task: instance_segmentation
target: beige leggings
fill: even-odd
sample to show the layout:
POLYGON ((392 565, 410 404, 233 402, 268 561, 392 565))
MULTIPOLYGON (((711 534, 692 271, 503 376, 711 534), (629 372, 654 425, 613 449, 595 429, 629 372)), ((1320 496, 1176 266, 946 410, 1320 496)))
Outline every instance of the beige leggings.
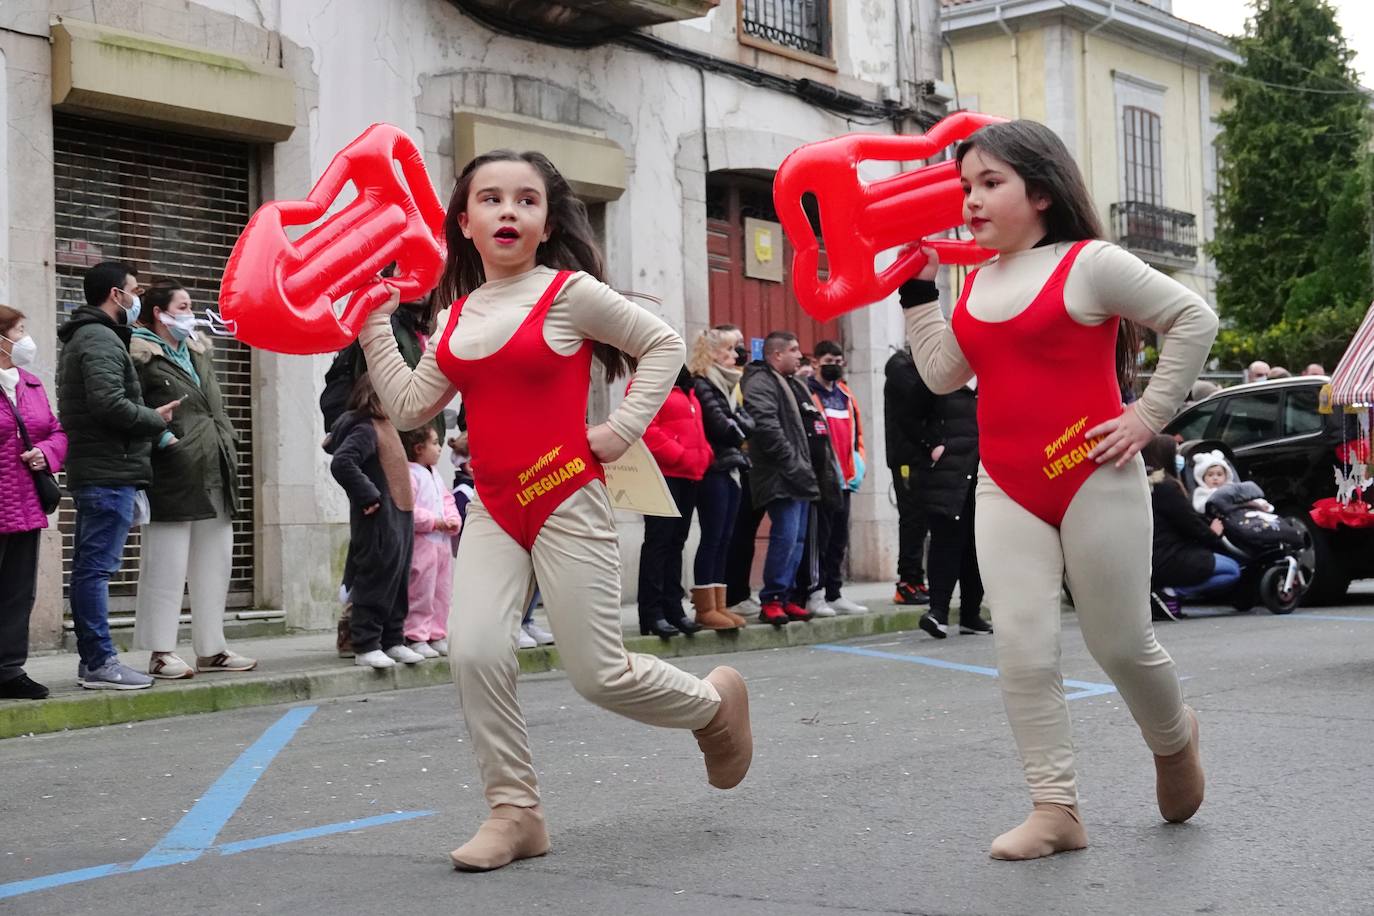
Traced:
POLYGON ((517 640, 520 623, 537 579, 563 667, 575 689, 587 699, 608 710, 651 725, 687 729, 703 728, 714 716, 721 700, 713 686, 655 657, 628 653, 624 647, 620 610, 620 560, 614 516, 604 487, 598 480, 572 495, 547 519, 530 553, 498 526, 477 499, 470 503, 454 568, 453 606, 449 619, 450 663, 489 805, 536 806, 539 796, 524 717, 517 698, 517 640))
POLYGON ((1153 519, 1149 491, 1140 457, 1122 469, 1104 466, 1091 475, 1074 498, 1058 530, 1019 506, 980 469, 975 527, 978 555, 987 559, 981 571, 993 620, 1000 687, 1033 801, 1075 805, 1077 801, 1072 735, 1060 664, 1060 598, 1062 581, 1067 578, 1087 649, 1116 686, 1140 728, 1149 749, 1164 756, 1185 748, 1190 736, 1174 662, 1156 640, 1149 605, 1153 519))

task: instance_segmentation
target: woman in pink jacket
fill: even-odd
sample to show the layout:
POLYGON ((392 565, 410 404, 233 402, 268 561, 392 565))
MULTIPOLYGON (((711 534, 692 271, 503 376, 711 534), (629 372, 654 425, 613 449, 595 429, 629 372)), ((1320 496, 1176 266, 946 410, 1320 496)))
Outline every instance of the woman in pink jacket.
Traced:
POLYGON ((36 594, 40 531, 49 525, 37 491, 34 474, 60 470, 67 451, 67 439, 36 376, 21 367, 33 364, 37 348, 26 332, 24 313, 0 304, 0 389, 4 403, 0 405, 0 584, 0 699, 43 699, 49 695, 48 688, 31 680, 23 670, 27 657, 29 621, 36 594))

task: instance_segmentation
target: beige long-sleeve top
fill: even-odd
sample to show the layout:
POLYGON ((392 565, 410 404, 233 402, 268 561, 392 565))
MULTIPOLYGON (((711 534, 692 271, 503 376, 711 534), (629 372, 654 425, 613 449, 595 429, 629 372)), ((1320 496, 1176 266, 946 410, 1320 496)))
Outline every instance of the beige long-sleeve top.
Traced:
MULTIPOLYGON (((589 275, 578 272, 565 283, 550 308, 543 323, 544 338, 553 351, 570 357, 589 339, 610 344, 639 360, 633 387, 607 421, 612 430, 629 443, 638 440, 661 407, 685 360, 683 339, 665 322, 589 275)), ((460 393, 439 368, 435 347, 445 345, 438 333, 412 372, 395 347, 388 316, 373 313, 359 334, 373 385, 394 424, 401 429, 414 429, 432 419, 460 393)), ((457 359, 478 360, 496 353, 514 334, 557 274, 552 268, 540 266, 515 277, 488 282, 469 295, 454 332, 446 344, 457 359)), ((442 332, 449 315, 442 312, 436 326, 442 332)))
MULTIPOLYGON (((1068 314, 1083 325, 1097 325, 1116 315, 1166 335, 1155 373, 1136 405, 1136 414, 1150 429, 1158 431, 1174 416, 1205 363, 1218 329, 1217 316, 1199 295, 1112 243, 1094 240, 1081 251, 1067 278, 1064 296, 1068 314)), ((1027 309, 1073 244, 1068 242, 1001 255, 979 271, 966 305, 973 316, 984 322, 1007 321, 1027 309)), ((916 365, 924 381, 935 393, 952 393, 974 376, 937 301, 905 310, 906 331, 916 365)))

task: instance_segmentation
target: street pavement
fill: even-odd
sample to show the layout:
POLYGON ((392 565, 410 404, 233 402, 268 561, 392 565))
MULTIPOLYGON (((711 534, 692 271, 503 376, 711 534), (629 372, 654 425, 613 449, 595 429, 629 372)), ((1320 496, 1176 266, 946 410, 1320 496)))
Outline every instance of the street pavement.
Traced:
POLYGON ((1164 825, 1155 810, 1151 759, 1119 697, 1087 654, 1073 615, 1064 616, 1064 666, 1079 751, 1081 804, 1091 848, 1031 863, 998 863, 985 857, 989 840, 1023 818, 1029 806, 994 677, 992 641, 985 637, 877 636, 848 643, 681 659, 684 668, 703 675, 718 661, 737 666, 750 683, 757 751, 751 775, 733 792, 711 790, 691 735, 638 725, 589 706, 556 671, 521 682, 553 845, 552 854, 483 876, 453 872, 446 855, 480 823, 485 806, 452 687, 439 687, 185 717, 0 741, 0 914, 483 914, 674 914, 788 916, 887 914, 1349 914, 1374 912, 1374 878, 1367 862, 1374 784, 1374 589, 1365 587, 1341 606, 1280 617, 1220 612, 1159 627, 1160 638, 1179 663, 1187 699, 1198 710, 1209 781, 1206 805, 1187 826, 1164 825))

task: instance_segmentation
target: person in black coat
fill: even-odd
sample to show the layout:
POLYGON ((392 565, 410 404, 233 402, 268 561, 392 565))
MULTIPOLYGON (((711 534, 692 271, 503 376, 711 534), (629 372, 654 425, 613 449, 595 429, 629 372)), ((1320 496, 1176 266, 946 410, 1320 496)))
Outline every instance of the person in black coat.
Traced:
POLYGON ((888 467, 892 470, 898 519, 898 551, 897 578, 893 602, 900 605, 929 604, 924 560, 925 544, 929 528, 926 516, 917 495, 917 476, 920 464, 929 455, 919 444, 921 418, 916 412, 920 402, 920 391, 924 387, 909 350, 903 346, 888 359, 884 371, 885 440, 888 467))
POLYGON ((747 622, 744 617, 728 610, 726 602, 728 554, 742 499, 742 476, 751 464, 743 449, 745 442, 754 430, 754 419, 735 396, 743 371, 736 351, 737 331, 713 328, 702 333, 695 342, 689 362, 707 440, 713 451, 714 459, 699 487, 697 507, 701 536, 694 563, 693 603, 698 603, 698 616, 704 606, 741 627, 747 622))
POLYGON ((413 514, 414 500, 406 454, 396 430, 387 419, 366 372, 356 380, 346 411, 337 418, 323 446, 332 457, 331 472, 348 495, 350 507, 350 539, 343 580, 351 603, 351 641, 357 666, 391 668, 397 661, 413 665, 424 659, 405 644, 403 625, 409 609, 408 584, 414 540, 413 514))
POLYGON ((1222 523, 1218 518, 1209 523, 1193 509, 1180 477, 1177 444, 1171 436, 1158 435, 1141 451, 1150 483, 1154 524, 1153 537, 1151 602, 1154 620, 1182 618, 1182 599, 1224 592, 1240 578, 1241 570, 1236 560, 1222 551, 1222 523))
POLYGON ((918 454, 917 499, 926 514, 931 532, 928 565, 930 609, 919 622, 922 629, 936 639, 947 637, 950 605, 956 581, 960 587, 960 633, 965 634, 991 634, 992 628, 980 615, 984 593, 975 545, 974 530, 975 493, 979 461, 976 387, 967 386, 947 395, 935 395, 918 376, 909 407, 912 416, 922 418, 916 436, 920 449, 918 454))

